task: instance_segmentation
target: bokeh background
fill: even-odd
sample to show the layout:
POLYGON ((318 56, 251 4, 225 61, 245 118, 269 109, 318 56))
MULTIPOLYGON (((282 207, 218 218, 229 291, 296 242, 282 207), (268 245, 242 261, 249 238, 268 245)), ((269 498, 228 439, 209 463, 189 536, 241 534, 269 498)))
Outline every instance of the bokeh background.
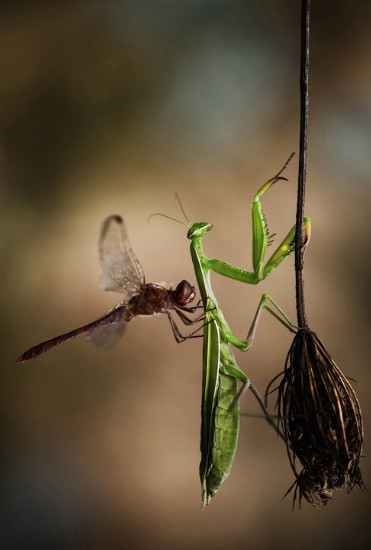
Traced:
MULTIPOLYGON (((202 511, 198 476, 202 341, 198 339, 177 346, 164 316, 133 321, 118 345, 107 353, 94 351, 81 337, 28 364, 15 364, 16 357, 31 345, 90 321, 115 305, 121 296, 100 292, 97 242, 101 221, 112 212, 124 215, 133 247, 145 270, 147 281, 175 283, 184 278, 195 282, 185 227, 159 216, 147 223, 148 216, 156 211, 183 218, 173 193, 178 192, 190 221, 211 221, 215 227, 205 240, 206 253, 249 269, 251 265, 250 209, 252 196, 260 185, 279 170, 291 152, 298 149, 298 87, 300 2, 268 0, 229 1, 201 0, 7 1, 0 7, 1 241, 2 380, 1 385, 1 547, 5 549, 70 549, 143 548, 160 549, 370 548, 370 496, 356 488, 350 495, 336 493, 332 502, 318 512, 304 502, 301 510, 291 511, 292 497, 280 500, 294 479, 283 446, 263 420, 243 417, 235 468, 207 510, 202 511)), ((369 241, 371 151, 370 2, 358 0, 312 2, 310 139, 306 212, 312 216, 313 236, 306 257, 306 295, 309 320, 347 376, 352 377, 365 414, 366 440, 363 470, 365 484, 370 488, 369 435, 370 430, 369 241)), ((291 317, 295 318, 293 258, 256 289, 215 276, 212 281, 230 324, 240 337, 246 334, 262 291, 271 293, 291 317)), ((274 320, 264 315, 253 347, 248 354, 236 353, 239 363, 261 390, 282 368, 292 336, 274 320)), ((270 230, 281 238, 294 223, 297 157, 286 170, 291 182, 281 182, 263 198, 270 230)), ((242 406, 247 413, 257 411, 252 395, 245 395, 242 406)))

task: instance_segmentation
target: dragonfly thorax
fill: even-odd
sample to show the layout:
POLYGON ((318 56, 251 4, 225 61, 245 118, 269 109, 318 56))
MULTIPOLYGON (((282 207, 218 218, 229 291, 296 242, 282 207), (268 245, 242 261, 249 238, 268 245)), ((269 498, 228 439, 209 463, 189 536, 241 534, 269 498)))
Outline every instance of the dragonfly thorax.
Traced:
POLYGON ((172 302, 169 290, 159 285, 149 283, 142 286, 140 293, 132 297, 128 305, 130 308, 134 316, 139 315, 152 315, 156 313, 165 313, 168 309, 173 309, 172 302))

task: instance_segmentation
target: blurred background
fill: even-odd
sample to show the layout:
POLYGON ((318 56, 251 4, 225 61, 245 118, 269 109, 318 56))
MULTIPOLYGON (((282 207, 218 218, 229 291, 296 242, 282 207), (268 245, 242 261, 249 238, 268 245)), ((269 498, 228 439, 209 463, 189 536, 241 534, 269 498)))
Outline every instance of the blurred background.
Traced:
MULTIPOLYGON (((238 452, 232 472, 208 508, 202 511, 198 475, 202 339, 176 344, 165 316, 135 320, 115 348, 106 353, 95 351, 82 336, 29 363, 15 364, 16 357, 34 344, 98 318, 122 298, 100 290, 97 241, 102 220, 114 212, 124 216, 133 249, 142 263, 148 282, 178 283, 182 278, 195 282, 185 227, 162 217, 146 220, 155 211, 183 219, 173 193, 178 192, 190 221, 211 221, 215 228, 203 241, 207 254, 251 270, 251 199, 257 188, 280 169, 292 151, 298 151, 299 102, 298 95, 300 2, 268 0, 229 1, 205 0, 7 1, 0 3, 1 242, 2 379, 1 390, 1 547, 5 549, 104 548, 198 549, 293 548, 370 548, 370 496, 357 488, 350 494, 336 493, 332 502, 318 512, 306 503, 292 513, 292 496, 280 501, 293 480, 284 446, 262 419, 242 418, 238 452)), ((345 374, 352 378, 365 415, 366 440, 363 476, 370 488, 369 435, 370 430, 369 239, 371 152, 370 2, 359 0, 312 2, 309 162, 306 212, 312 216, 313 234, 306 256, 306 298, 309 321, 345 374)), ((239 336, 245 337, 262 291, 272 294, 291 318, 295 318, 293 257, 288 260, 265 282, 254 288, 215 276, 212 283, 229 322, 239 336)), ((235 353, 240 365, 261 391, 282 368, 292 337, 276 320, 263 315, 254 345, 248 354, 235 353)), ((262 200, 270 229, 280 240, 295 222, 297 155, 285 173, 290 181, 277 184, 262 200)), ((241 406, 246 412, 258 411, 251 395, 247 393, 241 406)))

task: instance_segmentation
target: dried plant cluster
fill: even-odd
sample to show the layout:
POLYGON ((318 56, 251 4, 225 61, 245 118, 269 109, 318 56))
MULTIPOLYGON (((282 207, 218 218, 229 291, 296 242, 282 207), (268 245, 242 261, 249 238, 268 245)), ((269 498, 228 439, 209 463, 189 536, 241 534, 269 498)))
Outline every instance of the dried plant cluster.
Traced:
POLYGON ((326 504, 331 497, 333 489, 346 489, 349 493, 355 485, 364 486, 359 465, 363 446, 363 423, 359 403, 352 387, 335 363, 320 340, 308 327, 297 332, 287 356, 283 377, 278 389, 277 407, 280 427, 284 435, 290 461, 296 480, 288 492, 295 487, 294 494, 294 504, 299 493, 299 505, 303 496, 311 504, 326 504), (303 468, 298 472, 297 465, 298 460, 303 468))

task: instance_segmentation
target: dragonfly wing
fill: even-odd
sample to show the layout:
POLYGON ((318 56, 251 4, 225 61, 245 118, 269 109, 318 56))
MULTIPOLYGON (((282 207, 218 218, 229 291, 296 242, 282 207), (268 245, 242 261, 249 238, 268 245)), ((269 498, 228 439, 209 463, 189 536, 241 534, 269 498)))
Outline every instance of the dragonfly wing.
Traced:
POLYGON ((88 341, 92 346, 107 350, 111 348, 118 340, 122 336, 125 331, 126 327, 126 321, 122 320, 118 322, 111 324, 98 327, 90 331, 87 337, 88 341))
POLYGON ((124 293, 130 296, 138 293, 145 281, 142 266, 131 248, 123 220, 119 215, 112 215, 106 219, 103 225, 99 242, 99 256, 102 270, 101 287, 105 290, 110 290, 124 293))

